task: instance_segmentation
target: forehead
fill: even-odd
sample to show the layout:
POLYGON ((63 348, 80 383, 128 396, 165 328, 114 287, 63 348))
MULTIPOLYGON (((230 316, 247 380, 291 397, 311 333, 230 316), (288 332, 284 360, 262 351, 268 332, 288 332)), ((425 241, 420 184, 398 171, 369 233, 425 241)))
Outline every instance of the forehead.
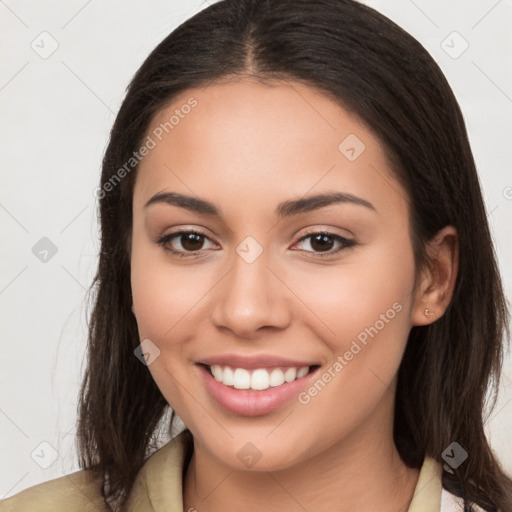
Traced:
POLYGON ((273 158, 289 149, 295 149, 297 154, 314 151, 323 152, 327 149, 337 155, 338 148, 337 139, 351 133, 358 134, 360 138, 379 146, 375 138, 354 113, 350 114, 321 91, 300 83, 273 80, 264 83, 252 78, 233 78, 214 83, 208 86, 184 91, 154 117, 150 130, 163 128, 162 136, 172 135, 175 141, 195 142, 197 149, 202 144, 206 146, 212 141, 222 140, 223 144, 219 149, 224 153, 231 149, 236 153, 247 153, 256 147, 260 152, 264 144, 269 151, 278 148, 273 158), (187 107, 192 100, 196 105, 192 110, 187 107), (229 148, 230 143, 236 144, 236 148, 229 148), (304 148, 303 142, 311 143, 304 148), (174 126, 168 127, 171 119, 174 126), (238 145, 243 142, 243 149, 238 145))
POLYGON ((234 79, 184 91, 155 116, 147 133, 156 144, 139 166, 134 202, 146 200, 150 194, 167 189, 178 189, 204 196, 217 196, 225 199, 245 196, 249 202, 264 198, 267 202, 271 198, 286 195, 302 196, 310 190, 317 191, 351 189, 345 191, 368 197, 387 196, 387 200, 399 201, 406 196, 391 174, 389 163, 381 143, 359 118, 318 90, 300 83, 276 81, 264 84, 256 80, 246 79, 234 79))

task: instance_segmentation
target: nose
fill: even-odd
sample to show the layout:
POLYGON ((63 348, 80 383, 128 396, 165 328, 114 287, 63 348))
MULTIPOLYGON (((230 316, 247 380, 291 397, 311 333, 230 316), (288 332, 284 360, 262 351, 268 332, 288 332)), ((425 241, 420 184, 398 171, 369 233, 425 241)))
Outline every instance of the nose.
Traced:
POLYGON ((270 329, 283 329, 289 324, 291 316, 290 306, 291 294, 278 276, 276 270, 269 267, 270 261, 265 250, 255 261, 249 262, 242 257, 235 253, 232 262, 232 266, 218 285, 214 288, 215 292, 212 296, 213 307, 211 317, 213 324, 220 329, 230 329, 238 338, 253 339, 259 336, 262 331, 270 329))

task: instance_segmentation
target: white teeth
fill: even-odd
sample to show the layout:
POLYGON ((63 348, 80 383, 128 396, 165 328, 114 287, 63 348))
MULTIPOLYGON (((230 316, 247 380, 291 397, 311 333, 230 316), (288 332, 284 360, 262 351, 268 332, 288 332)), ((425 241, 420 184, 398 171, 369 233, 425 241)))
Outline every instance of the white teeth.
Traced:
POLYGON ((309 367, 302 367, 304 368, 300 368, 297 373, 297 378, 301 378, 305 376, 309 371, 309 367))
POLYGON ((288 368, 284 374, 284 378, 286 382, 291 382, 296 379, 297 375, 297 371, 296 368, 291 367, 289 368, 288 368))
POLYGON ((250 384, 251 389, 256 390, 264 390, 269 388, 270 384, 270 378, 267 370, 263 369, 258 369, 252 372, 250 384))
POLYGON ((225 385, 232 386, 234 385, 234 374, 233 370, 229 367, 225 367, 224 369, 222 381, 225 385))
POLYGON ((228 366, 212 365, 210 369, 213 376, 217 381, 222 383, 227 386, 231 386, 236 389, 245 390, 250 389, 259 391, 268 389, 270 387, 276 387, 303 377, 309 373, 310 367, 307 366, 299 368, 289 367, 284 372, 279 368, 275 368, 270 371, 263 368, 253 370, 252 373, 248 370, 241 368, 232 368, 228 366))
POLYGON ((237 368, 234 373, 233 386, 237 389, 249 389, 250 385, 251 377, 249 371, 241 368, 237 368))
POLYGON ((285 382, 284 377, 284 373, 279 369, 273 369, 270 375, 270 386, 275 387, 281 385, 285 382))
POLYGON ((214 377, 217 381, 222 382, 223 380, 223 372, 222 368, 218 365, 212 365, 211 367, 211 371, 214 377))

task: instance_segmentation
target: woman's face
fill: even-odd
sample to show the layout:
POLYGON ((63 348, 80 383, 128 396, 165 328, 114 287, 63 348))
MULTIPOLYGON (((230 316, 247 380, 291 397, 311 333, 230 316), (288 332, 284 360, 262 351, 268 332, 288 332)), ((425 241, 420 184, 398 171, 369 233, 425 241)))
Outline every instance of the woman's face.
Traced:
POLYGON ((358 119, 316 90, 296 83, 274 82, 273 87, 245 79, 185 91, 154 119, 146 138, 147 153, 140 165, 134 191, 131 278, 135 314, 151 374, 166 399, 210 456, 231 467, 269 470, 289 467, 336 446, 352 446, 391 435, 396 375, 417 306, 413 292, 415 272, 405 191, 393 177, 380 142, 358 119))

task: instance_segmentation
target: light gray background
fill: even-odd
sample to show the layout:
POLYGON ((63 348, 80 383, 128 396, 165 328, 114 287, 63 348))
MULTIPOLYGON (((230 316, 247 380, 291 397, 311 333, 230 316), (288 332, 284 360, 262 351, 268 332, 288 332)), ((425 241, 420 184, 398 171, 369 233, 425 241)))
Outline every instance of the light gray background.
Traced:
MULTIPOLYGON (((157 1, 84 0, 33 2, 26 0, 0 0, 0 104, 1 186, 0 191, 1 255, 0 296, 2 357, 0 371, 0 445, 1 449, 0 498, 14 494, 25 488, 79 469, 74 452, 75 413, 86 340, 86 291, 94 273, 99 243, 94 190, 99 181, 100 163, 110 129, 129 80, 153 47, 181 22, 208 5, 201 0, 157 1), (49 238, 59 251, 44 263, 33 254, 32 247, 43 237, 49 238), (55 44, 59 45, 52 55, 47 55, 55 44)), ((512 6, 511 0, 370 0, 364 2, 387 15, 421 41, 445 72, 463 110, 479 171, 507 295, 511 296, 511 245, 512 183, 511 168, 512 100, 511 36, 512 6)), ((512 474, 512 398, 511 361, 507 357, 498 405, 486 425, 492 446, 508 471, 512 474)))

